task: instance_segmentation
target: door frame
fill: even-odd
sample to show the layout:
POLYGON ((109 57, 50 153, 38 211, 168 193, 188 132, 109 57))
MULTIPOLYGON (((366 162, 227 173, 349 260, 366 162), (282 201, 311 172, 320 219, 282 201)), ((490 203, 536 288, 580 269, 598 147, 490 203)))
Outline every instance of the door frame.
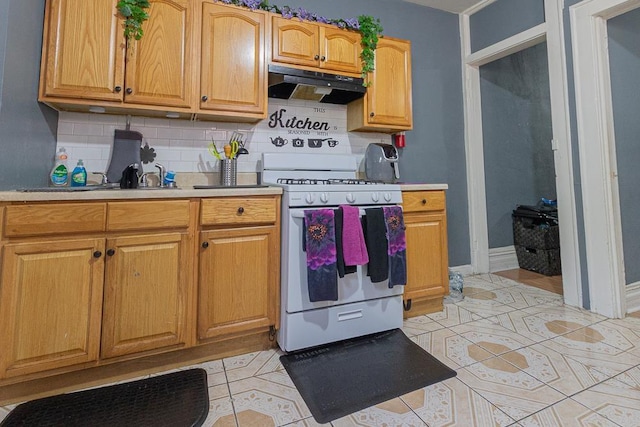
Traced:
POLYGON ((581 170, 589 173, 581 173, 581 182, 583 203, 587 270, 589 278, 590 306, 592 311, 610 317, 623 317, 627 310, 627 290, 624 269, 624 260, 618 186, 618 174, 615 155, 615 141, 608 47, 607 20, 640 7, 640 0, 589 0, 570 6, 576 97, 577 128, 581 170))
POLYGON ((480 79, 480 66, 543 42, 547 42, 551 99, 553 139, 550 143, 554 153, 559 216, 562 268, 564 302, 569 305, 582 306, 582 292, 577 220, 571 149, 571 133, 569 115, 568 89, 563 16, 564 0, 544 0, 546 22, 476 52, 472 52, 470 34, 470 16, 494 1, 486 0, 460 14, 460 27, 462 50, 466 162, 469 209, 470 247, 472 270, 477 273, 489 273, 489 250, 484 165, 480 79))

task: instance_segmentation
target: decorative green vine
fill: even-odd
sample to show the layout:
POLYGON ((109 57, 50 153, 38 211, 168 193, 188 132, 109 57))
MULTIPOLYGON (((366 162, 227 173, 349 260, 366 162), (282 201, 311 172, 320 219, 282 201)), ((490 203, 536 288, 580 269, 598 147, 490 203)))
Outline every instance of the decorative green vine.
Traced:
MULTIPOLYGON (((231 4, 254 10, 258 9, 279 14, 288 19, 296 18, 300 20, 331 24, 343 29, 349 29, 361 32, 362 60, 362 76, 365 81, 364 85, 368 87, 367 77, 369 72, 374 71, 375 57, 374 53, 383 30, 380 20, 369 15, 360 15, 357 19, 351 18, 329 19, 307 11, 302 8, 292 8, 288 6, 279 6, 269 4, 268 0, 214 0, 226 4, 231 4)), ((133 39, 140 40, 143 35, 142 23, 150 17, 146 10, 150 7, 149 0, 119 0, 117 6, 119 13, 125 18, 124 29, 124 35, 128 42, 133 39)))
POLYGON ((120 14, 125 18, 124 27, 124 35, 128 43, 131 39, 140 40, 143 35, 142 25, 144 21, 148 19, 150 15, 145 11, 150 7, 149 0, 119 0, 117 4, 117 8, 120 14))
MULTIPOLYGON (((362 63, 362 76, 366 79, 368 73, 374 70, 375 58, 374 54, 379 38, 382 34, 383 29, 378 19, 368 15, 361 15, 358 17, 359 25, 359 30, 362 36, 361 39, 362 51, 361 55, 362 63)), ((365 82, 365 86, 369 86, 369 82, 365 82)))

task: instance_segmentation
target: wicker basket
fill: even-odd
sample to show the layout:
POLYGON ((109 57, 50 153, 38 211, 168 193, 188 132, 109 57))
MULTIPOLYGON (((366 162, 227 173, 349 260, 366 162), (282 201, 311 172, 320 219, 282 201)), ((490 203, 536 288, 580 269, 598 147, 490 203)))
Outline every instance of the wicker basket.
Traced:
POLYGON ((515 245, 519 267, 528 270, 540 273, 548 276, 552 276, 561 274, 561 266, 560 249, 540 249, 517 245, 515 245))
POLYGON ((514 245, 520 245, 528 248, 541 249, 556 249, 560 247, 559 226, 542 223, 537 224, 524 218, 513 215, 513 227, 514 245))

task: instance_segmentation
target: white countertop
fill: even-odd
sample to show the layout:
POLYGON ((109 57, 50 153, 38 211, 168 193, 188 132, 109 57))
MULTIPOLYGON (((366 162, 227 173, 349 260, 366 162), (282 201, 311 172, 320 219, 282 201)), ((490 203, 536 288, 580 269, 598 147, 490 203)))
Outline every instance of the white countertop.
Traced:
POLYGON ((400 185, 402 191, 417 191, 440 190, 448 190, 448 184, 436 184, 414 183, 402 183, 400 185))
MULTIPOLYGON (((95 200, 169 199, 178 198, 197 198, 243 196, 266 195, 277 195, 282 194, 282 188, 274 186, 264 187, 239 187, 203 189, 195 189, 191 187, 175 189, 127 189, 57 192, 32 192, 10 191, 0 191, 0 202, 54 201, 95 200)), ((447 190, 449 185, 445 184, 404 183, 400 184, 402 191, 414 191, 447 190)))

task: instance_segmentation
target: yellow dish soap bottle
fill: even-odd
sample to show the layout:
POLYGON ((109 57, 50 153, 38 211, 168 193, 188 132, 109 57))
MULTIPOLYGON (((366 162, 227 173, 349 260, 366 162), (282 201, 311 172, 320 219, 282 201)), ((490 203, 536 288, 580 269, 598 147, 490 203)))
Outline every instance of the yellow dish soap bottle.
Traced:
POLYGON ((66 186, 68 183, 68 181, 67 153, 64 147, 60 147, 57 152, 55 159, 55 163, 50 175, 51 182, 53 186, 66 186))
POLYGON ((87 180, 87 173, 85 168, 83 164, 83 160, 79 159, 71 175, 71 180, 70 184, 72 187, 79 186, 86 186, 87 180))

